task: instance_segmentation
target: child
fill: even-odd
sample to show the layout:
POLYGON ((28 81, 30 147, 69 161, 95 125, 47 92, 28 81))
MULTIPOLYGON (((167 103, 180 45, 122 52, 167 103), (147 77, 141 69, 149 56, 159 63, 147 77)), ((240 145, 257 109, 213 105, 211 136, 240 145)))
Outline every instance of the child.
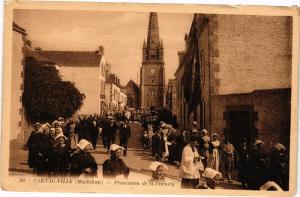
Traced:
POLYGON ((147 131, 145 130, 141 137, 141 142, 143 146, 144 150, 146 150, 150 148, 150 139, 147 131))
POLYGON ((228 181, 229 183, 233 182, 231 180, 231 172, 233 171, 234 167, 234 156, 235 150, 234 146, 230 143, 228 137, 225 137, 223 146, 223 150, 225 162, 225 169, 228 181))

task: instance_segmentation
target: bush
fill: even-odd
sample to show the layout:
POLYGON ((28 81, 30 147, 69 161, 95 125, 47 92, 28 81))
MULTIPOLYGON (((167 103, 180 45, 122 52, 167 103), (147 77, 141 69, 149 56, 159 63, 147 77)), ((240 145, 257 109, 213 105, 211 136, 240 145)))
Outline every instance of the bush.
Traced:
POLYGON ((67 81, 62 81, 61 77, 58 70, 56 69, 54 65, 45 65, 42 63, 37 61, 31 57, 27 57, 25 61, 24 90, 22 98, 23 106, 24 104, 26 118, 28 122, 33 123, 39 121, 43 122, 48 121, 52 121, 60 117, 71 117, 82 105, 85 97, 71 82, 67 81))

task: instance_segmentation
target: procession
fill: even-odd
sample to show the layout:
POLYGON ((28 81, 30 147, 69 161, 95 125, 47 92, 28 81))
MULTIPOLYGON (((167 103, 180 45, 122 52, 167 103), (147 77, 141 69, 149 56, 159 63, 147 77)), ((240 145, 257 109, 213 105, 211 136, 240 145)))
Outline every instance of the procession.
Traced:
POLYGON ((192 129, 182 131, 174 128, 172 124, 166 124, 165 122, 144 116, 145 113, 135 114, 135 119, 128 110, 121 115, 109 117, 94 116, 65 119, 61 117, 51 123, 35 123, 27 143, 28 151, 28 165, 39 176, 78 176, 98 177, 97 173, 98 167, 94 158, 91 154, 99 145, 105 148, 111 157, 103 163, 103 178, 115 178, 119 176, 128 177, 130 170, 121 158, 127 156, 127 148, 131 135, 130 124, 140 124, 147 125, 146 129, 140 131, 140 146, 152 154, 153 158, 149 166, 153 173, 151 178, 158 181, 164 181, 164 173, 170 164, 179 166, 179 174, 182 188, 197 189, 214 188, 219 181, 232 182, 231 174, 234 170, 238 171, 237 179, 245 189, 259 190, 266 182, 271 189, 286 188, 288 177, 288 157, 285 147, 279 143, 274 146, 272 152, 265 152, 263 148, 264 142, 258 139, 249 145, 245 140, 239 147, 234 147, 227 137, 221 142, 217 133, 210 133, 205 129, 199 131, 197 124, 194 120, 192 129), (144 123, 139 117, 144 117, 144 123))
POLYGON ((293 163, 291 136, 291 34, 292 24, 290 16, 273 16, 231 15, 195 13, 126 12, 74 11, 63 13, 58 11, 19 10, 15 12, 12 26, 13 32, 13 65, 22 65, 12 67, 15 78, 12 82, 10 146, 9 159, 9 171, 12 176, 32 175, 39 177, 67 177, 76 179, 107 180, 121 181, 119 185, 144 181, 164 185, 176 185, 177 189, 215 189, 287 191, 291 188, 291 167, 293 163), (59 20, 48 24, 54 18, 59 20), (49 31, 54 32, 47 37, 49 31))

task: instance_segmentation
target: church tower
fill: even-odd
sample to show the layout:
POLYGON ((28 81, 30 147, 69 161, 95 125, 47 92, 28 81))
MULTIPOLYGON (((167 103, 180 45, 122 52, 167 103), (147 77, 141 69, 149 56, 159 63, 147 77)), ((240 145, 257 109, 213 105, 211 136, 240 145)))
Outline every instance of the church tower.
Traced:
POLYGON ((148 28, 148 32, 147 43, 144 39, 143 48, 143 53, 142 66, 140 72, 140 79, 141 101, 141 108, 148 109, 152 106, 157 107, 162 107, 164 103, 164 86, 165 82, 164 65, 164 55, 163 44, 159 37, 159 31, 157 13, 151 12, 150 15, 148 28))

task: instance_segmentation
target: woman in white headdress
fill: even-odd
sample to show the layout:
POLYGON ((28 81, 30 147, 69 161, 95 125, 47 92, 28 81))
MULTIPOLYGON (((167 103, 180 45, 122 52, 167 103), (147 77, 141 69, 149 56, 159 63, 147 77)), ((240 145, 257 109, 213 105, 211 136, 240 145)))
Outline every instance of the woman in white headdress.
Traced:
POLYGON ((260 190, 271 191, 284 191, 279 185, 272 181, 268 181, 259 188, 260 190))
POLYGON ((49 123, 45 123, 44 125, 43 123, 39 129, 39 132, 46 134, 48 134, 49 130, 50 130, 51 126, 49 123))
POLYGON ((77 150, 74 153, 71 158, 71 175, 75 176, 79 176, 83 174, 86 176, 97 176, 97 172, 98 168, 97 164, 94 158, 89 152, 89 151, 93 149, 93 148, 92 144, 88 141, 84 139, 83 139, 79 141, 79 143, 75 146, 77 146, 77 150))
POLYGON ((51 155, 52 144, 51 143, 49 136, 49 131, 51 127, 52 126, 48 123, 45 123, 40 127, 36 134, 36 147, 35 145, 36 153, 36 171, 38 175, 43 175, 48 174, 50 166, 49 163, 49 159, 51 155))
POLYGON ((111 144, 110 147, 110 154, 111 154, 110 158, 103 162, 103 177, 106 178, 112 178, 123 177, 127 178, 129 175, 129 169, 121 158, 124 148, 116 144, 111 144))
POLYGON ((152 172, 152 178, 148 181, 165 181, 165 170, 169 170, 168 169, 167 165, 161 162, 155 161, 150 164, 149 168, 152 172))
POLYGON ((210 150, 211 155, 210 158, 209 167, 216 170, 217 171, 219 171, 220 158, 220 154, 219 151, 221 143, 220 144, 219 135, 217 133, 213 133, 215 134, 212 134, 212 141, 210 143, 210 147, 211 145, 210 150))
POLYGON ((67 174, 67 173, 69 169, 70 157, 70 153, 71 153, 69 148, 66 144, 67 137, 66 137, 61 133, 55 137, 55 142, 56 142, 53 148, 51 162, 54 174, 64 175, 67 174))
POLYGON ((163 155, 162 160, 163 161, 164 161, 168 158, 170 154, 169 149, 169 145, 170 145, 172 144, 168 141, 168 137, 169 129, 168 127, 165 123, 164 125, 161 129, 162 138, 163 142, 163 150, 164 150, 162 154, 163 155))
POLYGON ((218 184, 218 180, 219 182, 222 178, 222 174, 218 171, 215 170, 211 168, 205 168, 205 169, 202 175, 206 180, 206 183, 209 188, 214 189, 215 189, 216 184, 218 184))
POLYGON ((61 127, 57 127, 59 128, 55 128, 55 136, 58 136, 59 134, 63 134, 63 131, 61 127))

